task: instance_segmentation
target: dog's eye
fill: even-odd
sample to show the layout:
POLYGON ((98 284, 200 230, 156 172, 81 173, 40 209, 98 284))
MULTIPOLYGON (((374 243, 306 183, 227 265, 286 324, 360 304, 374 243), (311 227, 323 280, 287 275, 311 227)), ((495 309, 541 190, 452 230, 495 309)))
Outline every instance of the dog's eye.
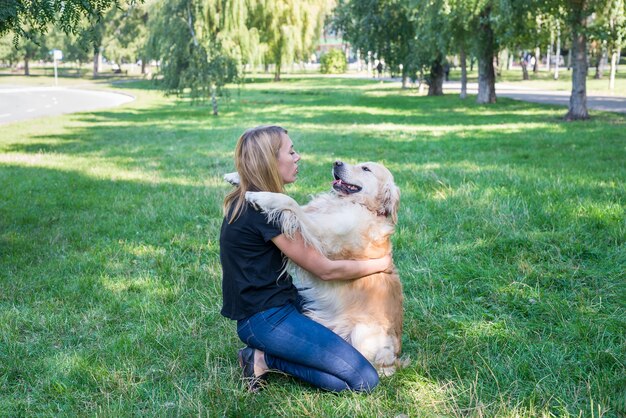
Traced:
POLYGON ((371 172, 371 171, 368 167, 364 166, 362 168, 363 171, 371 172))

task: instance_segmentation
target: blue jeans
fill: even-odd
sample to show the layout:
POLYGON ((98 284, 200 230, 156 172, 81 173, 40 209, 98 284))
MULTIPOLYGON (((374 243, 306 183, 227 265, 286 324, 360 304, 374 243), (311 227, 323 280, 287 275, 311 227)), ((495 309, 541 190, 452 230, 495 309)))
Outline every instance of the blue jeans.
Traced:
POLYGON ((379 379, 375 367, 352 346, 332 331, 302 314, 299 306, 290 303, 280 307, 268 309, 244 319, 237 321, 237 332, 240 339, 249 346, 264 352, 267 365, 271 369, 281 371, 323 389, 338 392, 343 390, 362 391, 370 392, 378 383, 379 379))

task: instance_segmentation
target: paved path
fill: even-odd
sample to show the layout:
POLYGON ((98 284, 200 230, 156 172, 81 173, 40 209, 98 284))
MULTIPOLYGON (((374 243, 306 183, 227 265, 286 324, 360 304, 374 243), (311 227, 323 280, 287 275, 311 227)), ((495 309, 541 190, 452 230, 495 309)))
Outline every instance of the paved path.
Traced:
POLYGON ((18 121, 48 116, 113 107, 135 100, 132 96, 120 93, 65 87, 31 87, 0 85, 0 125, 18 121))
MULTIPOLYGON (((496 83, 496 96, 537 103, 568 106, 571 92, 567 91, 544 91, 522 86, 508 85, 505 83, 496 83)), ((587 94, 587 103, 588 109, 626 113, 626 97, 603 95, 587 94)), ((444 85, 444 92, 460 92, 460 82, 446 82, 444 85)), ((477 94, 477 83, 468 83, 468 94, 477 94)))

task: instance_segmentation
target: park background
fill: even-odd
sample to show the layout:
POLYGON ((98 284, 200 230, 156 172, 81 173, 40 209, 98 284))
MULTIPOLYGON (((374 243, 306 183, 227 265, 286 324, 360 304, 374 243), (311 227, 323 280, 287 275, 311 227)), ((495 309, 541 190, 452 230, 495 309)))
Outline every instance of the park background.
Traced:
POLYGON ((354 2, 275 2, 231 1, 216 3, 189 0, 124 4, 92 3, 89 10, 70 0, 62 11, 2 9, 0 87, 100 90, 131 95, 135 100, 119 107, 0 124, 0 416, 110 416, 624 416, 626 412, 625 270, 626 118, 624 114, 528 103, 496 96, 496 81, 531 88, 574 91, 626 96, 626 77, 618 65, 624 24, 624 1, 569 2, 565 1, 388 1, 354 2), (247 127, 272 123, 286 127, 302 157, 299 181, 287 189, 300 203, 330 188, 332 161, 381 161, 391 170, 402 193, 398 227, 393 237, 394 259, 405 289, 403 351, 412 360, 408 367, 385 379, 372 395, 325 393, 280 375, 258 395, 246 393, 236 358, 239 343, 233 323, 221 317, 221 275, 218 240, 222 201, 229 188, 221 177, 234 169, 233 152, 237 138, 247 127), (570 59, 574 35, 584 36, 584 60, 570 59), (484 59, 484 23, 493 36, 491 59, 484 59), (477 93, 447 90, 446 85, 477 84, 477 93), (52 49, 64 51, 55 79, 52 49), (27 45, 34 45, 41 55, 27 58, 27 45), (382 75, 374 69, 377 62, 385 63, 382 75), (71 56, 74 47, 87 58, 71 56))

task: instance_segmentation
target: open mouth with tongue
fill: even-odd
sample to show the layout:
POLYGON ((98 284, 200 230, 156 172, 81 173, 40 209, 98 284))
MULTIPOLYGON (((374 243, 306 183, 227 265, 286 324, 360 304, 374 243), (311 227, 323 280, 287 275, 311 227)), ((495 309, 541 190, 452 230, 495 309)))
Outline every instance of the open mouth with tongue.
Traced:
POLYGON ((333 175, 335 179, 332 184, 334 190, 344 194, 350 194, 358 192, 362 190, 362 187, 345 182, 336 174, 333 175))

